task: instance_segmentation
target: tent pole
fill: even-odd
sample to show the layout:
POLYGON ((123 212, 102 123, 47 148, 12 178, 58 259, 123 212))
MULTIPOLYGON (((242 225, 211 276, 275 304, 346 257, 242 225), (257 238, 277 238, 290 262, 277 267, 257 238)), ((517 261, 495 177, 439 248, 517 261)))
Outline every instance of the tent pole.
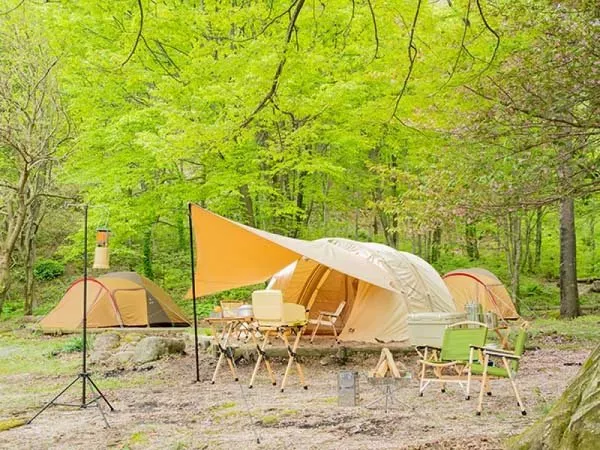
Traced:
POLYGON ((197 313, 196 290, 195 282, 194 251, 193 247, 194 243, 193 236, 192 213, 192 203, 188 202, 188 210, 190 246, 191 277, 192 289, 193 311, 194 337, 195 362, 196 382, 200 382, 199 371, 198 336, 197 313))

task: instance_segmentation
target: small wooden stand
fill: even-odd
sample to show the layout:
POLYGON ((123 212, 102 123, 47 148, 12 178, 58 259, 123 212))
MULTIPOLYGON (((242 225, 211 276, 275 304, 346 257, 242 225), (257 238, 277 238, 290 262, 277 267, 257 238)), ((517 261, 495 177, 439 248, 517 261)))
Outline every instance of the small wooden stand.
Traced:
MULTIPOLYGON (((392 374, 390 375, 395 378, 403 378, 393 358, 392 354, 388 348, 383 348, 378 362, 374 370, 370 372, 369 376, 376 378, 387 377, 388 372, 392 374)), ((407 371, 406 367, 401 363, 400 364, 404 372, 407 371)))

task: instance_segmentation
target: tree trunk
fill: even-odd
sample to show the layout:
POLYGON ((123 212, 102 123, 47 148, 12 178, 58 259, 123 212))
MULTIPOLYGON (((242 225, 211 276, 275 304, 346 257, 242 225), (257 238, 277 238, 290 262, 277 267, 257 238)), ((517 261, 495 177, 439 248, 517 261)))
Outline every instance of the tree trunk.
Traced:
POLYGON ((520 312, 520 303, 519 299, 520 295, 520 283, 521 261, 522 240, 521 239, 521 217, 517 212, 509 213, 507 220, 507 263, 511 280, 511 296, 515 305, 517 312, 520 312))
POLYGON ((528 213, 526 216, 524 242, 522 246, 524 249, 521 265, 531 272, 533 265, 531 254, 530 245, 531 243, 532 225, 531 215, 528 213))
POLYGON ((465 244, 467 256, 472 260, 479 259, 478 241, 477 238, 476 223, 471 221, 467 221, 465 227, 465 244))
POLYGON ((536 229, 535 234, 535 246, 533 262, 533 270, 539 270, 541 260, 542 246, 542 231, 543 217, 544 211, 542 207, 538 207, 536 214, 536 221, 535 225, 536 229))
POLYGON ((442 231, 440 227, 436 227, 433 232, 432 240, 431 253, 430 262, 433 264, 437 262, 440 256, 440 252, 441 240, 442 231))
POLYGON ((0 256, 0 314, 2 311, 3 307, 10 285, 10 273, 9 258, 6 252, 3 252, 0 256))
POLYGON ((243 200, 246 213, 247 224, 253 227, 256 227, 256 222, 255 218, 253 202, 250 194, 248 184, 243 184, 245 185, 240 186, 239 190, 242 195, 243 200))
POLYGON ((152 260, 152 229, 150 228, 144 233, 143 240, 143 271, 144 275, 151 280, 153 280, 154 276, 152 260))
POLYGON ((560 213, 560 314, 562 318, 573 318, 580 315, 577 280, 576 263, 576 246, 575 219, 574 202, 573 198, 563 198, 561 202, 560 213))
POLYGON ((546 416, 528 428, 521 434, 510 439, 506 448, 523 450, 560 449, 597 449, 600 441, 600 433, 598 427, 600 420, 600 410, 598 402, 598 387, 600 383, 600 346, 598 346, 583 364, 580 371, 546 416))

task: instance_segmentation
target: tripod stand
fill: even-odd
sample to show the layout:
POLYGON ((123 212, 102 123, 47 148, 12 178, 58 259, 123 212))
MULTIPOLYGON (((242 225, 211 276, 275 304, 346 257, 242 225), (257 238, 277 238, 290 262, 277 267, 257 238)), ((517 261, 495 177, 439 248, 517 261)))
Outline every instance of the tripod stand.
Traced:
POLYGON ((88 232, 87 234, 88 222, 88 204, 83 204, 84 216, 84 252, 83 256, 84 262, 83 291, 82 338, 82 370, 73 381, 69 384, 48 403, 39 410, 26 424, 29 424, 47 409, 51 406, 69 406, 84 409, 93 404, 97 406, 107 427, 110 427, 106 418, 100 406, 100 400, 103 400, 108 406, 111 411, 115 411, 110 403, 94 382, 87 370, 87 269, 88 265, 87 250, 88 232), (82 389, 81 402, 78 404, 59 403, 57 400, 79 381, 82 383, 82 389), (90 392, 94 395, 88 401, 87 388, 89 383, 90 392))

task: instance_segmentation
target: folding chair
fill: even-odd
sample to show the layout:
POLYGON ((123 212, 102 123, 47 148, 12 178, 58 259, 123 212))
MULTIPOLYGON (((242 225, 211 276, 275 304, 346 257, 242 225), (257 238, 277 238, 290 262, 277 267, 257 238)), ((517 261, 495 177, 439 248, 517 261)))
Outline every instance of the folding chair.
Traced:
POLYGON ((287 378, 293 364, 295 363, 301 383, 304 389, 308 389, 302 367, 297 358, 297 347, 308 322, 306 318, 306 311, 302 305, 290 303, 284 303, 281 291, 275 290, 262 290, 253 292, 252 297, 253 312, 258 331, 263 334, 263 343, 259 346, 255 339, 258 356, 250 382, 249 388, 252 388, 256 376, 263 360, 273 386, 277 383, 265 350, 271 336, 279 337, 285 343, 288 354, 288 362, 281 386, 281 392, 284 391, 287 378), (294 346, 290 346, 288 337, 295 333, 294 346))
POLYGON ((442 383, 441 391, 445 393, 446 383, 458 383, 468 395, 470 379, 468 369, 472 361, 471 346, 483 347, 486 341, 488 328, 485 324, 471 321, 466 321, 450 325, 445 329, 441 348, 425 345, 423 353, 416 349, 423 358, 417 362, 421 365, 419 396, 423 396, 423 392, 431 382, 442 383), (431 369, 433 376, 428 376, 427 369, 431 369), (462 386, 466 383, 467 387, 462 386))
POLYGON ((339 304, 335 312, 330 312, 320 311, 317 319, 313 319, 309 320, 309 323, 316 325, 312 333, 311 337, 310 342, 313 343, 314 338, 320 325, 326 325, 332 327, 335 338, 336 343, 339 344, 337 332, 335 324, 345 306, 346 302, 344 301, 339 304))
POLYGON ((518 334, 514 343, 514 351, 510 351, 481 347, 474 347, 473 351, 477 350, 483 353, 483 358, 481 363, 472 363, 469 367, 469 376, 474 375, 481 375, 481 386, 476 414, 481 416, 484 392, 487 386, 487 393, 490 397, 492 393, 488 385, 489 379, 509 379, 519 407, 522 415, 526 415, 526 411, 522 401, 515 381, 518 371, 521 358, 524 352, 527 335, 526 329, 523 325, 519 330, 518 334), (490 365, 490 361, 499 361, 499 365, 490 365))

